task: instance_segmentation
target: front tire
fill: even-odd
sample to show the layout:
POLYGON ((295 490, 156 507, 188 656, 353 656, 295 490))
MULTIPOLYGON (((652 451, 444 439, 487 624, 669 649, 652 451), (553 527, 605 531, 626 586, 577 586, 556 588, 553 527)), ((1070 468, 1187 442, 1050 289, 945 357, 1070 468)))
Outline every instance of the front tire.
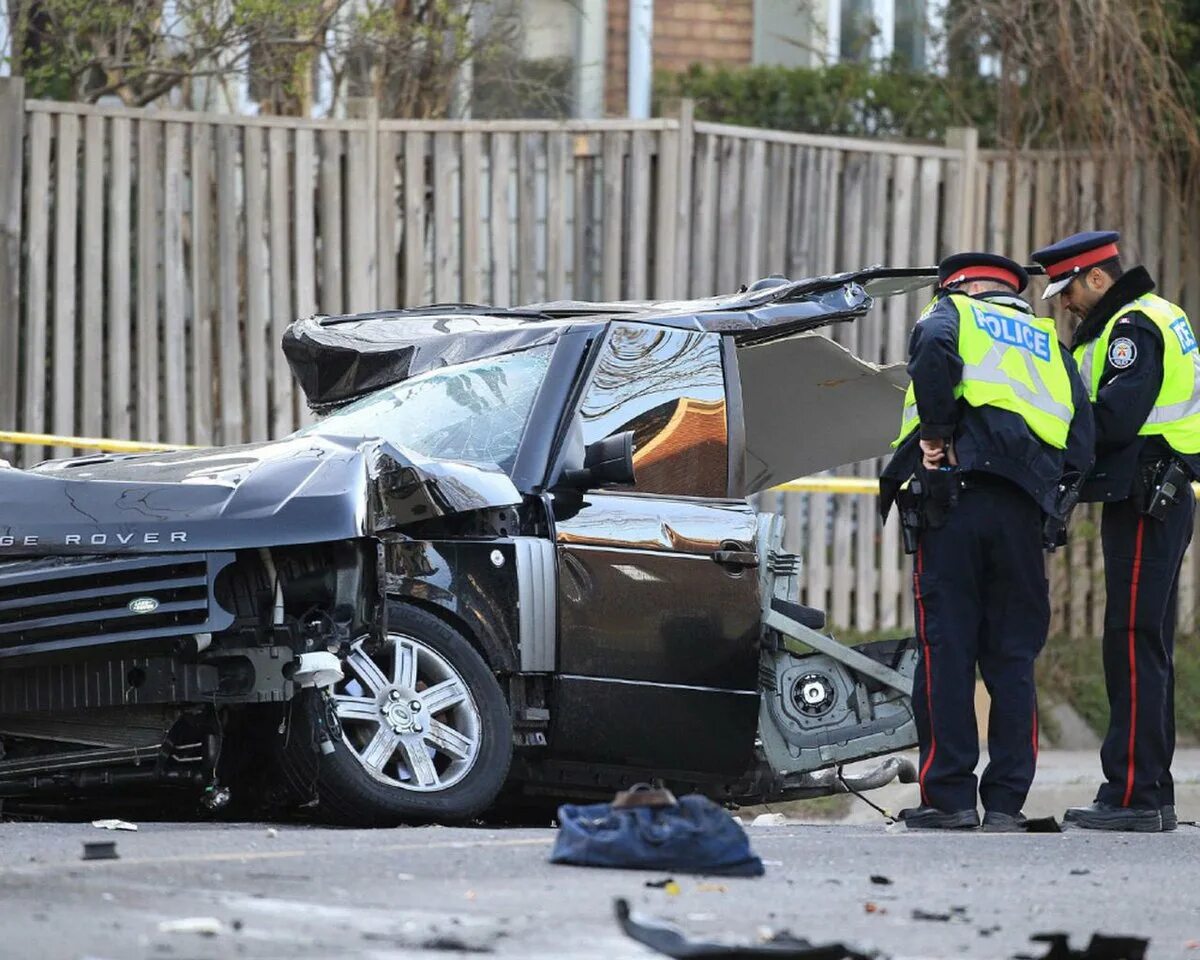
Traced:
POLYGON ((390 601, 387 608, 387 636, 380 648, 370 650, 363 639, 354 644, 344 666, 345 677, 327 696, 308 689, 292 703, 286 738, 280 752, 280 766, 291 788, 302 793, 316 789, 318 816, 333 822, 365 826, 394 825, 405 822, 458 822, 477 816, 491 804, 504 785, 512 756, 511 716, 500 686, 481 655, 459 632, 431 613, 408 604, 390 601), (323 738, 331 741, 325 754, 315 748, 323 738), (327 716, 336 712, 337 725, 327 716))

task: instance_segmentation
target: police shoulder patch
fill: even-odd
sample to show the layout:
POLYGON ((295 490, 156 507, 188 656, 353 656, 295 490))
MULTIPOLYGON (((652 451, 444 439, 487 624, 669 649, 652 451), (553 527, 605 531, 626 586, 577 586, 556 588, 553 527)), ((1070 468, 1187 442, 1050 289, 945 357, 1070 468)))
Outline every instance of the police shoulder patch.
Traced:
POLYGON ((1129 367, 1135 362, 1137 355, 1136 345, 1130 338, 1122 337, 1115 340, 1109 345, 1108 358, 1110 364, 1117 369, 1125 369, 1129 367))

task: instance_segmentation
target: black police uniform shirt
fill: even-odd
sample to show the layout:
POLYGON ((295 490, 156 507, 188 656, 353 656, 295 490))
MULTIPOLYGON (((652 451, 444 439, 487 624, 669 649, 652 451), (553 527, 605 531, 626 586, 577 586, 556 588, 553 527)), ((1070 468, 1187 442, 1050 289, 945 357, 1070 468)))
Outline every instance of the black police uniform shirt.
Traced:
MULTIPOLYGON (((989 473, 1007 479, 1025 491, 1047 514, 1055 513, 1058 485, 1064 476, 1085 476, 1093 460, 1094 431, 1087 393, 1069 351, 1059 343, 1071 381, 1075 412, 1064 452, 1041 441, 1018 414, 989 406, 975 407, 954 396, 954 388, 962 380, 963 362, 958 352, 958 310, 947 293, 939 293, 939 302, 915 325, 910 338, 908 372, 914 386, 921 425, 899 448, 881 475, 881 512, 886 517, 896 490, 922 464, 918 439, 952 438, 960 471, 989 473)), ((979 294, 974 298, 1034 315, 1030 305, 1020 297, 996 291, 979 294)))
MULTIPOLYGON (((1096 462, 1082 489, 1080 500, 1091 502, 1114 501, 1130 497, 1140 463, 1160 459, 1173 453, 1162 437, 1138 435, 1153 408, 1162 384, 1164 348, 1160 330, 1143 312, 1133 310, 1120 318, 1111 333, 1100 380, 1097 400, 1093 405, 1096 434, 1096 462)), ((1072 349, 1099 337, 1113 315, 1129 302, 1156 289, 1147 269, 1138 265, 1125 272, 1103 296, 1075 330, 1072 349)), ((1195 477, 1200 477, 1200 457, 1179 455, 1195 477)))

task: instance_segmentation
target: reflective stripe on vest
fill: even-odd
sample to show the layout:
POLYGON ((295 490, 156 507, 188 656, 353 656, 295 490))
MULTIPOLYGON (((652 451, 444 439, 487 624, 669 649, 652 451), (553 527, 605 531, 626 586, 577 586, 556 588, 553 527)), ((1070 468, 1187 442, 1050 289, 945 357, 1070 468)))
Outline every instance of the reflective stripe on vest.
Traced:
POLYGON ((1187 454, 1200 453, 1200 354, 1190 322, 1180 307, 1154 294, 1146 294, 1125 305, 1111 317, 1099 337, 1076 348, 1075 355, 1091 401, 1096 401, 1115 326, 1125 314, 1136 311, 1144 314, 1154 323, 1162 336, 1164 351, 1162 384, 1155 404, 1138 433, 1143 436, 1160 435, 1176 451, 1187 454))
MULTIPOLYGON (((1074 411, 1069 376, 1058 345, 1053 320, 1037 318, 1016 309, 959 295, 950 295, 959 315, 958 352, 963 361, 962 377, 953 394, 975 407, 991 406, 1018 414, 1039 439, 1055 448, 1064 449, 1074 411)), ((914 389, 910 383, 906 396, 901 430, 897 445, 919 425, 914 389)))

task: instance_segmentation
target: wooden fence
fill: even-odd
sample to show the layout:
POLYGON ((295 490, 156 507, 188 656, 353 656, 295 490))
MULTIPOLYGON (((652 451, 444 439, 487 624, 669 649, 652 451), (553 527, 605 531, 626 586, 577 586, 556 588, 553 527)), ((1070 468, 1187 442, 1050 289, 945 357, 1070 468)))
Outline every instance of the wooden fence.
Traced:
MULTIPOLYGON (((800 277, 875 263, 930 264, 950 250, 980 246, 1017 257, 1069 230, 1112 224, 1124 232, 1124 250, 1160 276, 1162 290, 1200 316, 1200 243, 1150 173, 1130 180, 1107 174, 1108 159, 996 154, 978 150, 974 131, 956 130, 943 147, 821 137, 694 122, 687 103, 677 115, 648 121, 548 122, 390 121, 363 103, 357 119, 325 121, 113 109, 23 99, 20 80, 0 79, 0 426, 40 432, 224 445, 282 435, 306 421, 307 413, 277 344, 284 328, 295 316, 440 301, 515 303, 542 299, 667 297, 721 293, 772 271, 800 277)), ((894 521, 880 529, 871 497, 767 493, 763 504, 787 512, 792 546, 804 554, 807 602, 829 609, 833 624, 868 632, 911 623, 909 579, 894 521)), ((1057 625, 1084 635, 1099 630, 1099 544, 1084 537, 1052 562, 1057 625)), ((896 296, 859 324, 836 327, 830 335, 870 360, 901 361, 919 302, 896 296)), ((1190 558, 1180 603, 1190 618, 1195 603, 1197 570, 1190 558)), ((0 454, 27 463, 46 451, 0 449, 0 454)), ((844 468, 846 474, 875 475, 878 462, 844 468)))

